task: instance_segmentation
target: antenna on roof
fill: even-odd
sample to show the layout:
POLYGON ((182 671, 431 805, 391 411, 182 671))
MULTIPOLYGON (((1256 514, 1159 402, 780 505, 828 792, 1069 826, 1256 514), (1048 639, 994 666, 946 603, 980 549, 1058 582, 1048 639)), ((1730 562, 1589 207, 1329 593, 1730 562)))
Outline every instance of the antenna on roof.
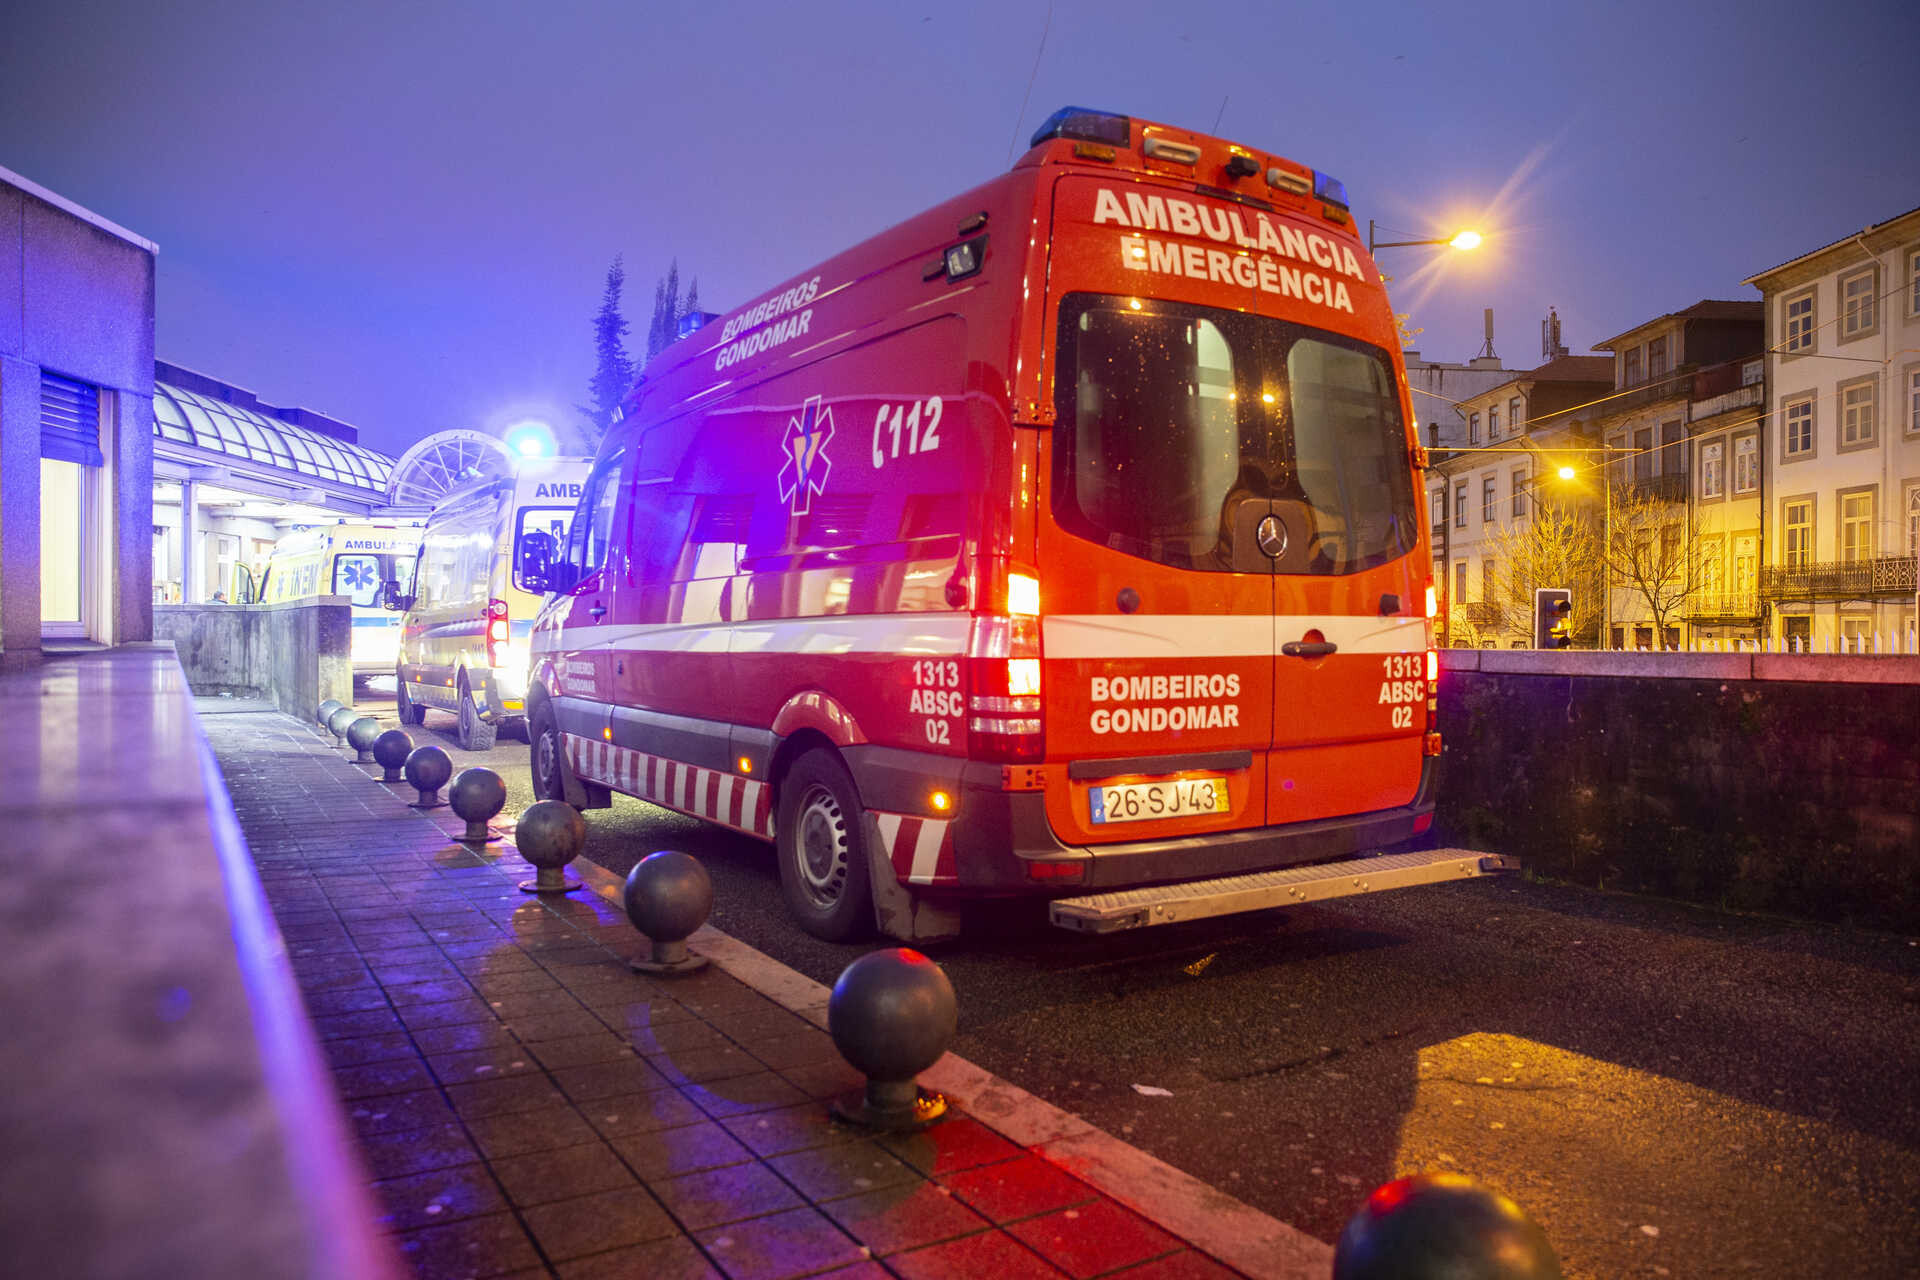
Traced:
POLYGON ((1561 328, 1556 309, 1550 306, 1548 317, 1542 323, 1542 357, 1544 361, 1549 361, 1568 355, 1568 350, 1562 343, 1561 328))
POLYGON ((1493 346, 1494 326, 1492 309, 1487 307, 1484 311, 1484 320, 1485 342, 1481 350, 1476 358, 1498 358, 1493 346))

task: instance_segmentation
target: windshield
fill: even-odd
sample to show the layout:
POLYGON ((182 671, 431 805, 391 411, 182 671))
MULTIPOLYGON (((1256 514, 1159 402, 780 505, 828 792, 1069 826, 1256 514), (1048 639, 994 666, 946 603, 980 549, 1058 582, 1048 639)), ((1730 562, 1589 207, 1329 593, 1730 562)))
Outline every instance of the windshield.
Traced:
POLYGON ((1054 511, 1067 529, 1120 551, 1175 567, 1211 571, 1347 574, 1386 563, 1415 549, 1418 529, 1401 404, 1385 352, 1357 340, 1266 317, 1169 302, 1074 294, 1062 301, 1056 389, 1054 511), (1283 526, 1282 550, 1258 546, 1257 531, 1269 513, 1283 526))
POLYGON ((564 548, 567 543, 575 507, 527 506, 518 509, 512 545, 514 549, 515 585, 524 590, 530 590, 520 578, 521 569, 520 550, 525 535, 534 532, 545 532, 551 536, 556 548, 564 548))
POLYGON ((337 554, 334 564, 333 594, 350 596, 353 606, 367 608, 378 607, 382 604, 384 583, 389 579, 398 579, 400 595, 410 593, 415 558, 413 554, 371 553, 355 552, 337 554))

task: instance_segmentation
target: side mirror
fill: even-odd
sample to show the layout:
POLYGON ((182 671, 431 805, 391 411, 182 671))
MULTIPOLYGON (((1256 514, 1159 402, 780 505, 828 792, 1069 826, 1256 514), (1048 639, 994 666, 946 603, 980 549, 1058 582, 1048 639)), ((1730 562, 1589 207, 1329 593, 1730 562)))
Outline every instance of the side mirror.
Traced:
POLYGON ((533 593, 550 593, 567 589, 562 583, 567 565, 556 561, 557 545, 551 534, 545 531, 535 530, 523 534, 516 549, 517 571, 523 587, 533 593))
POLYGON ((383 585, 383 608, 389 611, 405 611, 411 608, 414 602, 414 596, 400 593, 398 579, 387 579, 383 585))

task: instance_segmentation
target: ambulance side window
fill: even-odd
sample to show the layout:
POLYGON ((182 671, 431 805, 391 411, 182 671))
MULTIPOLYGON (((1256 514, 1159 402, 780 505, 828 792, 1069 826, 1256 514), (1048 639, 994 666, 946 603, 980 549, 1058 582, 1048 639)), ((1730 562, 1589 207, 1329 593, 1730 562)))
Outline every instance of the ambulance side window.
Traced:
POLYGON ((611 536, 623 459, 616 453, 599 467, 588 482, 570 526, 567 560, 579 567, 582 578, 604 566, 611 536))

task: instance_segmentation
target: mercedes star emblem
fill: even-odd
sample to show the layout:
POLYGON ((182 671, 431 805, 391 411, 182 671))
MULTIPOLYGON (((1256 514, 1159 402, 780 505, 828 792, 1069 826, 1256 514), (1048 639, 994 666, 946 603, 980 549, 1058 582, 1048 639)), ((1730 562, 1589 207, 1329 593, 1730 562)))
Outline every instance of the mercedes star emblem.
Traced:
POLYGON ((1288 542, 1288 535, 1284 524, 1276 516, 1269 514, 1261 519, 1256 530, 1256 540, 1261 551, 1271 558, 1278 559, 1285 553, 1288 542))

